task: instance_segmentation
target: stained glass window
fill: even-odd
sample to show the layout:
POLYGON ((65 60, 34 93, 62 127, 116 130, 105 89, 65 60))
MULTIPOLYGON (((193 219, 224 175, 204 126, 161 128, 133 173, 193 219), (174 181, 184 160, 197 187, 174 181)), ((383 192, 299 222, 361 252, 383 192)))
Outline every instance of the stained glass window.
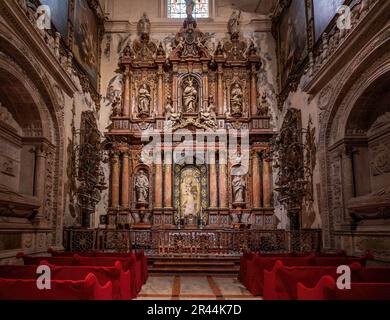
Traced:
MULTIPOLYGON (((186 18, 186 1, 184 0, 167 0, 168 18, 186 18)), ((209 0, 195 0, 195 6, 193 16, 196 18, 208 18, 209 16, 209 0)))

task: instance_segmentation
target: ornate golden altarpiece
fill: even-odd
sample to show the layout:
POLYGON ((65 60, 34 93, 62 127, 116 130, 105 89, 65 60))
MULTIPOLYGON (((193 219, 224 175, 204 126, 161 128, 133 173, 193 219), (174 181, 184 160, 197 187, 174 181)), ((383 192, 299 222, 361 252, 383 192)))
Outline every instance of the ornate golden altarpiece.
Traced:
MULTIPOLYGON (((206 47, 206 37, 198 28, 196 21, 190 11, 176 37, 172 51, 168 56, 161 43, 157 45, 150 38, 150 22, 145 14, 138 23, 138 39, 126 47, 119 61, 120 71, 123 77, 123 95, 113 103, 112 122, 106 135, 111 156, 110 177, 110 204, 107 223, 109 228, 223 228, 246 225, 258 229, 274 229, 277 223, 272 205, 271 166, 266 156, 273 132, 270 126, 269 106, 265 96, 258 93, 257 74, 261 63, 253 42, 248 45, 242 38, 239 31, 239 21, 232 18, 229 22, 230 39, 223 44, 219 43, 213 55, 206 47), (249 167, 246 175, 237 178, 231 174, 235 163, 220 161, 227 151, 216 142, 216 161, 198 163, 195 156, 176 161, 170 152, 181 142, 174 142, 169 146, 164 145, 163 150, 171 156, 159 156, 160 161, 149 163, 142 162, 142 151, 146 142, 142 138, 143 134, 158 135, 164 143, 168 133, 174 133, 183 129, 195 139, 219 138, 219 133, 228 130, 248 130, 249 149, 238 151, 249 153, 249 167)), ((195 144, 196 152, 208 151, 207 144, 195 144)))

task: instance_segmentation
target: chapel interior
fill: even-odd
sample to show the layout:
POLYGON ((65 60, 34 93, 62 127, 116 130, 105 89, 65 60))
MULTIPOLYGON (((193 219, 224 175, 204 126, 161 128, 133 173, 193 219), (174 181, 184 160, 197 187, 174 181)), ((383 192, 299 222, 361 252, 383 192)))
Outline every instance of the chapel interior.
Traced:
MULTIPOLYGON (((131 298, 231 298, 278 298, 262 289, 262 282, 255 288, 248 279, 242 262, 252 254, 341 255, 347 259, 368 259, 367 266, 387 267, 390 259, 390 0, 1 0, 0 5, 0 288, 7 271, 2 266, 23 264, 45 256, 55 265, 55 256, 98 252, 124 255, 133 251, 142 257, 142 276, 131 298)), ((390 283, 389 268, 384 281, 390 283)))

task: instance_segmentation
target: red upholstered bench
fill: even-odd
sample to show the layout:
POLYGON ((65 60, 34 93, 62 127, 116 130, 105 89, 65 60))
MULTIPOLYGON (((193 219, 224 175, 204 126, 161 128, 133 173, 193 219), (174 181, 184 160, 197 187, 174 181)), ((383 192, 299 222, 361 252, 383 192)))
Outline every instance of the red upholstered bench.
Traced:
POLYGON ((77 262, 74 264, 81 266, 113 266, 117 260, 118 261, 121 262, 123 267, 124 271, 130 270, 132 281, 132 297, 138 294, 142 287, 142 275, 141 264, 139 260, 138 262, 134 253, 132 253, 129 258, 102 257, 82 257, 75 254, 74 258, 77 262))
POLYGON ((23 259, 24 265, 39 265, 41 261, 43 261, 44 260, 53 265, 64 266, 74 265, 78 265, 78 261, 74 259, 74 256, 64 257, 39 256, 30 256, 20 253, 19 253, 15 256, 20 259, 23 259))
POLYGON ((324 276, 319 281, 314 288, 308 288, 299 282, 297 288, 298 296, 298 300, 390 300, 390 283, 386 282, 374 282, 370 283, 366 282, 351 282, 351 290, 341 290, 337 288, 335 279, 330 276, 324 276))
POLYGON ((250 292, 254 295, 263 295, 264 277, 264 270, 272 270, 276 261, 281 260, 285 265, 290 266, 308 266, 313 264, 314 254, 306 257, 269 257, 265 258, 258 255, 255 255, 252 260, 247 262, 247 282, 245 285, 250 292))
POLYGON ((368 260, 372 260, 374 257, 369 253, 368 253, 361 257, 331 257, 316 257, 314 260, 314 264, 320 266, 331 266, 348 265, 354 262, 359 262, 362 266, 366 266, 366 264, 368 260))
POLYGON ((51 289, 47 290, 39 290, 35 279, 6 279, 0 278, 0 300, 112 300, 112 283, 109 281, 102 287, 93 273, 89 273, 84 280, 79 280, 75 281, 71 280, 51 280, 51 289))
POLYGON ((113 299, 128 300, 136 297, 136 293, 131 291, 132 279, 130 270, 124 272, 122 264, 118 261, 116 261, 113 267, 109 266, 55 266, 47 264, 44 260, 40 264, 48 265, 50 266, 52 278, 55 280, 60 279, 78 280, 83 278, 87 273, 93 273, 97 278, 100 284, 103 285, 109 281, 111 281, 113 286, 113 299))
MULTIPOLYGON (((129 253, 102 252, 98 251, 73 253, 69 252, 59 252, 49 248, 48 253, 52 254, 53 257, 73 257, 74 255, 82 257, 94 257, 99 258, 97 257, 108 258, 116 258, 120 259, 125 258, 131 258, 134 253, 129 252, 129 253)), ((137 261, 141 261, 142 284, 145 284, 148 278, 148 269, 147 265, 148 261, 143 249, 135 253, 137 261)))
POLYGON ((308 253, 298 253, 294 252, 288 253, 256 253, 244 252, 242 256, 240 258, 240 267, 239 271, 238 280, 246 286, 248 285, 249 281, 248 275, 247 272, 247 266, 249 261, 252 261, 253 257, 256 255, 259 257, 267 258, 282 257, 303 257, 311 255, 308 253))
MULTIPOLYGON (((314 287, 323 275, 328 275, 335 279, 340 275, 337 272, 337 266, 284 266, 282 261, 277 261, 271 271, 264 270, 264 285, 263 296, 264 300, 297 300, 297 284, 301 283, 307 287, 314 287)), ((363 268, 360 264, 354 261, 350 266, 353 275, 359 272, 363 268)))
POLYGON ((247 260, 246 263, 247 269, 244 284, 253 295, 263 295, 264 277, 264 270, 271 271, 277 260, 281 260, 285 266, 330 266, 349 265, 355 262, 357 262, 364 266, 366 265, 366 261, 373 258, 371 254, 366 254, 365 256, 358 258, 341 256, 337 257, 331 256, 319 257, 314 254, 308 256, 288 257, 262 257, 261 255, 255 254, 251 260, 247 260))
MULTIPOLYGON (((116 299, 128 300, 135 297, 131 292, 131 280, 130 271, 125 272, 122 267, 121 263, 117 261, 114 267, 78 266, 57 266, 48 264, 45 260, 41 261, 41 265, 48 265, 50 268, 52 280, 83 280, 90 273, 94 274, 99 282, 100 285, 104 286, 107 282, 111 281, 113 289, 113 298, 116 299)), ((38 277, 37 270, 38 265, 16 266, 7 265, 5 266, 0 266, 0 278, 15 279, 35 279, 38 277)))
POLYGON ((126 273, 130 269, 131 281, 131 297, 134 298, 138 294, 142 287, 142 273, 141 262, 136 260, 136 256, 133 252, 129 258, 101 257, 83 257, 76 254, 71 257, 33 257, 25 255, 21 253, 16 256, 19 258, 23 258, 25 265, 34 265, 41 264, 41 260, 52 265, 61 266, 98 266, 105 267, 114 266, 116 261, 121 262, 124 270, 126 273))
POLYGON ((136 252, 136 256, 137 260, 141 262, 141 270, 142 280, 142 284, 145 284, 148 278, 148 275, 147 258, 144 253, 144 250, 140 250, 142 251, 136 252))
POLYGON ((367 267, 359 270, 355 273, 353 274, 352 281, 355 282, 383 282, 387 283, 388 281, 390 284, 390 268, 388 267, 367 267))

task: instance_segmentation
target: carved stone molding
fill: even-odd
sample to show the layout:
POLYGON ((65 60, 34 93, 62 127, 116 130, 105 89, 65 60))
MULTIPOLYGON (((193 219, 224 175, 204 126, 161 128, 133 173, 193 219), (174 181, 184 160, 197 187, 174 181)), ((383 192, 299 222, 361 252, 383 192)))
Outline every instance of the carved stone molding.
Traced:
POLYGON ((336 25, 329 34, 324 33, 318 48, 310 53, 308 65, 306 66, 305 73, 303 77, 303 90, 311 94, 315 94, 317 92, 333 77, 335 72, 344 66, 346 57, 356 54, 357 50, 360 50, 361 46, 369 42, 372 37, 382 28, 388 28, 390 3, 386 1, 375 0, 363 1, 353 6, 351 12, 351 20, 352 28, 339 30, 336 25), (364 1, 364 7, 361 5, 364 1))
MULTIPOLYGON (((331 158, 329 148, 333 143, 334 147, 343 137, 349 116, 357 100, 370 84, 383 74, 390 71, 389 63, 390 55, 385 53, 380 56, 381 48, 385 48, 389 43, 389 29, 384 29, 367 43, 365 47, 346 65, 318 95, 318 104, 320 109, 319 144, 319 154, 321 181, 323 181, 322 188, 322 193, 324 201, 321 202, 320 211, 322 217, 326 246, 335 246, 334 225, 338 218, 339 214, 335 206, 341 208, 337 204, 339 195, 333 191, 337 189, 337 181, 334 177, 329 177, 329 172, 332 172, 331 164, 335 163, 335 159, 331 158)), ((332 151, 332 155, 336 154, 332 151)))
POLYGON ((34 53, 43 64, 50 70, 52 75, 63 88, 68 95, 71 97, 76 90, 76 86, 72 80, 70 71, 68 67, 66 59, 61 56, 61 52, 58 47, 58 42, 48 33, 38 29, 34 16, 31 16, 29 9, 26 9, 22 4, 24 0, 13 1, 9 0, 5 0, 0 3, 1 14, 5 16, 7 22, 12 24, 13 29, 18 31, 18 36, 30 45, 29 51, 34 53), (32 48, 30 44, 34 44, 32 48))

